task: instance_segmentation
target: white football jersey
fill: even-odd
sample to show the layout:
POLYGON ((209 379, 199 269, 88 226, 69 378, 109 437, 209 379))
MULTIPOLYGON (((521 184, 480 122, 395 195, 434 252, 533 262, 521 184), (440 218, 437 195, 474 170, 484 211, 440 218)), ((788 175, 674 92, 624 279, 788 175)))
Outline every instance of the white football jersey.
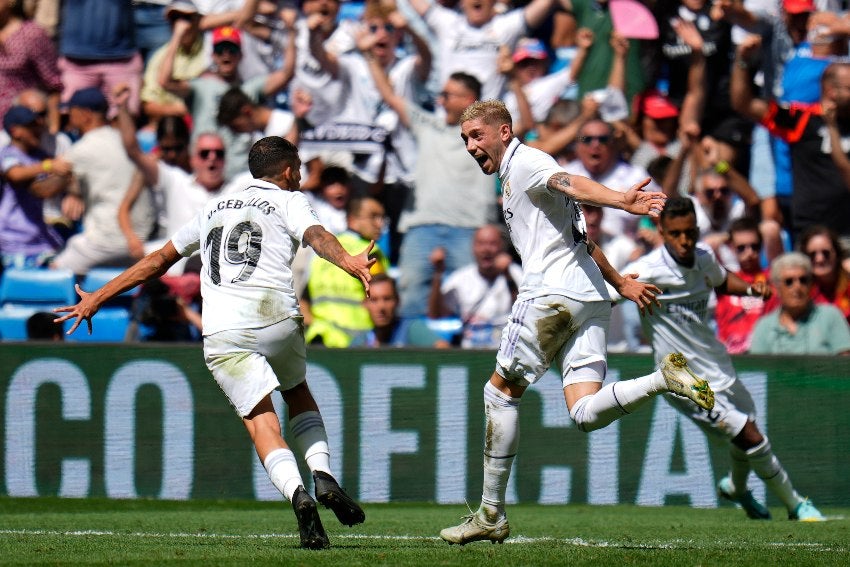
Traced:
POLYGON ((534 297, 549 294, 557 294, 581 301, 611 300, 602 275, 587 250, 585 221, 580 206, 564 194, 547 188, 547 181, 553 174, 565 171, 550 155, 520 143, 515 137, 505 152, 499 174, 502 185, 503 213, 513 245, 522 259, 523 278, 519 290, 521 297, 534 297))
POLYGON ((725 281, 727 273, 717 260, 711 249, 703 244, 697 244, 694 266, 689 268, 677 263, 663 245, 625 267, 621 273, 637 273, 639 281, 655 284, 663 293, 657 297, 663 307, 654 307, 652 315, 645 315, 641 319, 645 334, 650 339, 657 364, 669 352, 681 352, 686 358, 691 369, 699 376, 709 381, 712 388, 717 391, 727 388, 735 381, 736 375, 731 359, 725 347, 716 337, 710 325, 711 312, 709 304, 713 289, 725 281))
POLYGON ((224 330, 264 327, 299 313, 293 282, 291 263, 305 232, 310 226, 319 225, 318 217, 302 193, 295 191, 285 191, 268 182, 253 180, 244 190, 211 199, 197 216, 178 230, 171 239, 180 255, 187 256, 200 249, 203 265, 201 274, 202 314, 204 336, 224 330))

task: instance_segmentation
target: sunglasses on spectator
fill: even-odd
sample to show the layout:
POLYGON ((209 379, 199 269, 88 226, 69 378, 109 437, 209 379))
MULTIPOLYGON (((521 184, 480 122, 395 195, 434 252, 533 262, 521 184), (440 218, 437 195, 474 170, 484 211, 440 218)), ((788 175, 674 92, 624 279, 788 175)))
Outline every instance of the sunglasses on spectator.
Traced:
POLYGON ((703 190, 705 194, 708 198, 723 197, 729 196, 731 192, 729 187, 712 188, 713 187, 705 187, 703 190))
POLYGON ((810 285, 811 281, 811 276, 807 275, 796 277, 789 277, 782 279, 782 283, 787 287, 792 287, 795 283, 799 283, 804 286, 810 285))
POLYGON ((197 153, 200 158, 204 159, 208 159, 213 156, 217 159, 223 159, 225 155, 225 149, 199 149, 197 153))
POLYGON ((759 243, 747 243, 743 244, 739 244, 735 246, 735 250, 739 253, 742 253, 747 250, 751 250, 755 252, 759 252, 761 247, 759 243))
POLYGON ((241 53, 240 47, 234 44, 227 42, 222 42, 213 47, 213 51, 215 55, 222 55, 228 53, 233 55, 237 55, 241 53))
POLYGON ((379 31, 382 27, 387 33, 391 33, 395 32, 395 26, 390 23, 386 23, 382 25, 374 24, 369 24, 369 31, 374 34, 379 31))
POLYGON ((806 253, 810 258, 814 258, 819 255, 821 255, 827 260, 831 259, 833 251, 830 249, 822 249, 818 250, 814 250, 808 251, 806 253))
POLYGON ((579 136, 578 141, 583 144, 589 145, 596 141, 603 145, 608 144, 611 139, 611 135, 600 135, 596 136, 579 136))

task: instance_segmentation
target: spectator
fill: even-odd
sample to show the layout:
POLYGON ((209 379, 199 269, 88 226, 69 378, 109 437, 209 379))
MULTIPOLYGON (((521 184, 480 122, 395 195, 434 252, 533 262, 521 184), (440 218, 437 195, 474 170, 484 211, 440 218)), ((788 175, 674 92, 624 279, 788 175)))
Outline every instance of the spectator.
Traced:
POLYGON ((27 340, 64 341, 64 325, 56 323, 56 319, 60 316, 49 312, 36 312, 27 319, 26 326, 27 340))
POLYGON ((319 216, 319 220, 332 234, 338 234, 347 229, 347 208, 351 197, 350 174, 345 168, 333 165, 322 169, 319 180, 319 189, 315 192, 306 193, 307 198, 319 216))
POLYGON ((481 172, 469 167, 466 149, 458 133, 461 112, 481 96, 481 85, 475 77, 465 73, 454 73, 445 83, 438 99, 443 114, 427 111, 411 101, 394 93, 382 68, 374 61, 370 61, 369 69, 384 100, 398 115, 401 123, 408 126, 417 142, 418 154, 414 176, 413 198, 401 217, 399 229, 405 233, 399 256, 401 304, 400 311, 401 318, 417 318, 426 316, 433 269, 429 259, 434 248, 441 246, 446 250, 445 269, 450 272, 473 262, 471 250, 473 234, 477 228, 495 220, 496 201, 493 181, 481 172))
MULTIPOLYGON (((368 311, 363 303, 366 298, 362 285, 348 274, 322 258, 313 256, 305 294, 301 299, 301 309, 306 324, 305 341, 309 344, 321 344, 328 347, 343 348, 349 346, 353 337, 358 333, 370 330, 372 326, 368 311)), ((349 203, 347 218, 348 229, 336 236, 344 250, 358 252, 379 238, 384 224, 385 214, 383 206, 374 197, 353 198, 349 203)), ((370 270, 373 275, 386 273, 389 268, 389 263, 385 253, 375 246, 370 256, 378 259, 370 270)))
MULTIPOLYGON (((24 89, 15 98, 13 103, 27 108, 35 113, 42 125, 40 142, 39 147, 47 157, 59 157, 65 154, 70 148, 72 143, 70 137, 64 132, 51 133, 50 129, 47 124, 47 119, 50 109, 50 101, 46 93, 37 89, 24 89)), ((47 224, 53 227, 64 241, 73 233, 75 227, 72 221, 65 216, 62 210, 62 203, 65 196, 64 191, 44 200, 44 217, 47 224)), ((8 134, 5 130, 0 130, 0 148, 8 145, 11 141, 8 134)))
MULTIPOLYGON (((613 126, 599 119, 593 118, 581 125, 578 134, 578 144, 576 148, 577 159, 564 167, 571 173, 584 176, 610 188, 624 193, 628 188, 650 176, 645 169, 631 165, 622 159, 621 153, 616 146, 613 126)), ((610 209, 603 218, 602 231, 610 235, 624 234, 634 236, 639 218, 618 209, 610 209)), ((655 183, 649 183, 647 190, 657 190, 655 183)))
POLYGON ((57 66, 57 54, 53 42, 39 26, 24 17, 22 3, 8 1, 0 3, 0 70, 0 116, 4 116, 8 109, 14 104, 13 99, 23 90, 33 88, 41 89, 48 93, 49 101, 48 109, 49 113, 48 120, 49 132, 56 132, 59 128, 59 114, 58 105, 62 84, 57 66))
POLYGON ((382 94, 369 70, 369 61, 374 60, 389 80, 394 95, 412 100, 418 86, 424 85, 431 70, 431 54, 425 41, 408 28, 407 23, 392 3, 368 2, 362 17, 364 27, 357 39, 358 51, 335 57, 326 51, 315 38, 310 47, 324 69, 340 80, 348 95, 338 114, 333 118, 343 135, 329 146, 352 151, 353 190, 358 194, 370 194, 378 196, 388 213, 389 219, 390 248, 388 252, 393 263, 397 263, 401 238, 399 234, 399 218, 410 193, 411 173, 415 167, 416 146, 406 123, 400 121, 396 111, 382 103, 382 94), (415 54, 397 57, 396 50, 406 32, 417 50, 415 54), (362 131, 369 131, 368 140, 363 139, 362 131))
POLYGON ((140 291, 133 301, 131 310, 132 319, 125 338, 127 341, 183 342, 200 340, 202 329, 201 314, 172 291, 161 278, 151 280, 143 284, 140 291))
MULTIPOLYGON (((99 265, 121 265, 133 262, 127 243, 118 222, 118 211, 123 197, 131 183, 135 167, 122 146, 120 132, 107 124, 106 115, 108 104, 105 96, 96 88, 86 88, 75 92, 68 102, 70 127, 78 130, 83 135, 71 148, 66 157, 72 163, 73 177, 67 192, 84 208, 82 232, 71 237, 62 251, 53 261, 51 267, 69 269, 80 275, 87 273, 90 268, 99 265)), ((155 219, 150 195, 142 194, 131 213, 133 230, 136 234, 147 235, 153 230, 155 219)))
POLYGON ((61 54, 58 63, 63 85, 62 101, 67 102, 77 91, 87 88, 96 88, 110 94, 116 85, 124 83, 130 86, 129 109, 134 116, 139 114, 140 106, 139 96, 143 69, 143 63, 135 42, 133 4, 131 0, 66 0, 62 2, 59 50, 61 54))
POLYGON ((45 221, 43 210, 44 199, 58 195, 63 191, 70 173, 70 164, 61 159, 53 159, 40 148, 43 122, 32 110, 22 106, 12 106, 3 117, 3 125, 11 140, 10 145, 0 148, 0 172, 3 176, 0 192, 0 267, 45 267, 63 245, 62 239, 45 221))
POLYGON ((809 257, 812 263, 813 286, 814 302, 821 304, 831 304, 838 308, 850 322, 850 274, 845 266, 846 255, 836 234, 825 226, 812 225, 801 235, 800 250, 809 257))
MULTIPOLYGON (((135 237, 144 242, 144 254, 148 253, 162 246, 167 238, 197 214, 210 199, 228 192, 224 176, 226 152, 222 138, 215 132, 200 133, 191 145, 189 156, 190 172, 177 164, 172 165, 154 155, 143 153, 133 133, 132 120, 125 107, 127 90, 119 88, 114 97, 119 106, 118 123, 121 133, 121 139, 127 154, 143 175, 145 184, 161 197, 165 221, 159 238, 155 239, 138 237, 125 215, 123 223, 124 231, 130 242, 135 242, 135 237)), ((180 259, 169 271, 169 276, 179 276, 185 268, 187 261, 180 259)), ((134 196, 128 195, 122 204, 122 210, 133 209, 127 206, 134 196)), ((140 258, 140 254, 134 254, 135 258, 140 258)))
MULTIPOLYGON (((190 110, 195 134, 218 131, 217 118, 220 98, 232 87, 238 87, 254 100, 273 95, 284 87, 289 78, 288 72, 284 69, 265 75, 260 75, 243 82, 238 73, 238 65, 242 58, 241 37, 239 30, 228 26, 215 28, 212 33, 212 66, 200 76, 190 79, 178 79, 175 73, 176 49, 166 51, 159 77, 161 86, 166 90, 183 98, 191 101, 190 110)), ((220 134, 229 153, 233 146, 243 146, 251 140, 251 134, 234 134, 228 131, 221 131, 220 134)), ((245 170, 245 161, 229 160, 226 164, 225 176, 229 180, 245 170)), ((178 32, 178 28, 187 28, 192 25, 184 20, 178 20, 175 24, 175 36, 178 32)))
POLYGON ((701 240, 710 246, 721 259, 724 264, 728 266, 735 258, 727 253, 726 257, 720 252, 727 239, 729 226, 732 221, 745 215, 746 207, 744 201, 735 198, 726 174, 719 172, 714 168, 703 170, 697 173, 693 188, 693 194, 689 197, 693 201, 701 240))
POLYGON ((460 0, 460 13, 431 0, 411 0, 410 4, 424 20, 430 30, 437 38, 436 68, 439 74, 439 84, 444 84, 455 71, 473 74, 482 84, 482 99, 495 99, 503 95, 505 80, 498 70, 497 60, 500 47, 505 44, 513 51, 514 46, 527 30, 536 28, 550 15, 556 0, 533 0, 524 6, 502 14, 497 14, 495 0, 460 0))
POLYGON ((161 78, 165 60, 169 58, 173 60, 171 76, 175 80, 188 81, 201 75, 209 65, 209 56, 203 52, 203 40, 200 28, 201 17, 192 0, 173 0, 165 10, 165 16, 171 27, 170 39, 157 46, 146 65, 140 97, 145 115, 153 121, 165 116, 185 116, 189 111, 182 98, 167 91, 162 85, 168 78, 161 78))
MULTIPOLYGON (((594 42, 588 53, 577 79, 579 86, 578 101, 590 92, 606 88, 615 57, 615 50, 610 40, 613 30, 613 24, 608 6, 608 0, 566 0, 561 2, 562 6, 573 14, 579 28, 588 28, 593 32, 594 42)), ((645 66, 640 61, 640 42, 632 39, 629 43, 625 63, 626 83, 627 88, 625 92, 627 100, 631 100, 634 95, 645 88, 646 80, 645 66)))
POLYGON ((398 317, 399 298, 394 280, 386 274, 380 274, 372 278, 370 285, 370 292, 364 303, 373 326, 373 330, 358 333, 351 342, 350 347, 419 347, 450 348, 451 344, 431 330, 424 319, 402 319, 398 317))
POLYGON ((446 251, 440 247, 434 249, 431 255, 434 272, 429 299, 429 318, 459 317, 462 322, 460 347, 498 349, 502 330, 506 325, 522 279, 522 270, 507 251, 504 232, 499 225, 487 224, 476 230, 472 243, 474 262, 456 270, 443 279, 446 251))
POLYGON ((755 97, 751 91, 749 71, 749 62, 755 53, 755 45, 743 44, 738 50, 737 61, 732 70, 732 100, 738 112, 768 127, 771 133, 789 142, 791 148, 793 184, 791 229, 794 237, 813 224, 823 224, 834 230, 842 237, 850 237, 850 195, 846 165, 847 155, 841 145, 832 147, 830 130, 846 135, 850 128, 850 63, 842 62, 830 63, 821 77, 821 95, 819 104, 782 106, 775 102, 755 97), (827 127, 830 121, 834 122, 833 128, 827 127))
POLYGON ((775 354, 820 355, 850 354, 850 326, 838 308, 828 304, 815 304, 811 297, 812 275, 812 264, 806 254, 791 252, 778 257, 771 265, 771 280, 777 290, 780 308, 760 318, 754 328, 749 352, 755 354, 775 354))
POLYGON ((234 140, 228 147, 228 160, 246 164, 250 148, 254 142, 265 136, 281 136, 296 145, 299 140, 299 125, 310 108, 310 96, 302 91, 295 91, 289 102, 292 112, 256 103, 238 87, 233 87, 221 96, 217 117, 218 124, 227 130, 228 138, 234 140))
MULTIPOLYGON (((530 106, 534 123, 544 122, 553 105, 569 87, 576 84, 575 79, 580 70, 588 50, 593 42, 592 31, 585 29, 577 33, 577 51, 570 66, 566 66, 557 72, 547 74, 548 54, 546 47, 538 38, 522 38, 511 56, 513 76, 517 79, 523 90, 530 106)), ((504 97, 505 104, 513 116, 519 116, 519 109, 516 95, 509 91, 504 97)))
MULTIPOLYGON (((759 296, 749 294, 742 296, 726 294, 719 294, 715 311, 718 337, 730 354, 740 354, 748 351, 753 328, 757 320, 776 305, 773 298, 769 301, 759 296)), ((734 253, 738 269, 734 270, 727 268, 746 283, 752 286, 759 283, 767 284, 769 280, 769 271, 761 268, 762 239, 758 227, 758 222, 750 217, 743 217, 734 221, 729 225, 728 238, 728 248, 734 253)))

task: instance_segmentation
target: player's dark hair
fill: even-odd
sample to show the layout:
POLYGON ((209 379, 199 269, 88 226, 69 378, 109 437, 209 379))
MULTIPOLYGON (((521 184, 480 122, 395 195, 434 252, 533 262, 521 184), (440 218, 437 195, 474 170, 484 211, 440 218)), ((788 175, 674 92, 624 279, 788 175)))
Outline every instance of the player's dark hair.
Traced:
POLYGON ((684 197, 672 197, 674 198, 667 199, 664 208, 660 214, 660 219, 662 222, 670 218, 674 218, 686 216, 690 214, 696 215, 693 202, 691 199, 684 197))
POLYGON ((226 126, 233 122, 240 114, 245 106, 253 106, 253 101, 242 91, 237 87, 233 87, 224 93, 220 99, 217 117, 218 124, 226 126))
POLYGON ((250 173, 255 179, 268 178, 277 178, 287 166, 298 166, 298 150, 296 146, 284 138, 277 136, 270 136, 261 139, 254 144, 249 153, 248 163, 250 173))
POLYGON ((475 76, 462 72, 454 72, 449 76, 449 80, 455 81, 461 84, 474 95, 474 99, 476 100, 480 99, 482 90, 482 84, 475 76))

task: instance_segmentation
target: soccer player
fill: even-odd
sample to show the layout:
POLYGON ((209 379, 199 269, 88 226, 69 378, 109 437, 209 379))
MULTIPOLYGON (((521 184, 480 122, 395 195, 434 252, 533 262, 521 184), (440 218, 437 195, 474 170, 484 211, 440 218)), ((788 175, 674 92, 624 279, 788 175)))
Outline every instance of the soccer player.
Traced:
POLYGON ((305 490, 293 453, 281 436, 280 423, 271 399, 272 390, 280 389, 289 409, 291 432, 314 477, 316 499, 335 513, 340 522, 349 526, 365 521, 363 510, 340 488, 331 473, 327 437, 321 415, 306 382, 306 353, 302 321, 293 287, 290 265, 301 242, 312 247, 316 253, 362 281, 368 296, 371 266, 376 260, 368 258, 374 242, 355 257, 346 252, 335 237, 324 229, 299 188, 301 163, 296 146, 280 137, 265 137, 254 144, 249 155, 249 168, 254 179, 242 191, 212 198, 195 218, 180 228, 162 248, 150 254, 98 290, 88 294, 77 286, 81 301, 76 305, 55 309, 65 313, 57 322, 75 318, 70 334, 85 320, 91 333, 91 318, 107 300, 139 284, 162 275, 177 261, 202 248, 202 279, 204 352, 206 364, 244 424, 273 484, 293 504, 303 548, 325 548, 329 543, 312 497, 305 490))
POLYGON ((510 318, 502 334, 495 370, 483 390, 487 433, 484 448, 484 484, 481 506, 459 525, 442 530, 440 536, 449 543, 463 544, 481 539, 500 543, 510 534, 505 509, 505 491, 519 440, 519 402, 526 388, 540 378, 554 362, 560 366, 565 400, 573 420, 581 431, 594 431, 633 411, 653 396, 670 390, 710 409, 713 404, 713 395, 705 382, 689 371, 682 356, 672 353, 661 363, 660 369, 646 376, 602 386, 607 366, 606 347, 611 301, 603 277, 621 294, 637 302, 641 309, 651 309, 659 290, 655 286, 641 284, 632 277, 623 277, 611 267, 598 247, 587 239, 581 203, 619 208, 635 214, 656 214, 664 207, 664 194, 640 190, 650 181, 645 179, 622 194, 584 177, 567 174, 550 155, 522 144, 512 133, 512 117, 501 101, 474 102, 461 115, 461 135, 469 152, 485 174, 498 173, 503 187, 503 212, 513 243, 522 260, 523 276, 510 318))
POLYGON ((749 517, 755 519, 770 519, 769 509, 755 499, 747 487, 747 479, 751 469, 786 506, 789 519, 809 522, 824 521, 823 517, 811 502, 797 495, 786 472, 772 451, 769 439, 760 432, 755 421, 755 407, 749 392, 737 378, 730 356, 709 325, 708 301, 712 290, 725 294, 770 297, 771 289, 764 280, 750 284, 721 266, 709 246, 697 243, 699 233, 693 201, 685 198, 669 199, 660 215, 660 231, 665 244, 623 268, 625 273, 638 273, 641 280, 664 288, 659 300, 661 307, 642 318, 645 334, 650 338, 657 362, 670 349, 682 352, 698 375, 706 378, 715 394, 715 408, 708 410, 678 397, 666 396, 672 406, 688 417, 706 433, 729 443, 731 466, 730 474, 720 480, 717 487, 720 496, 740 505, 749 517))

